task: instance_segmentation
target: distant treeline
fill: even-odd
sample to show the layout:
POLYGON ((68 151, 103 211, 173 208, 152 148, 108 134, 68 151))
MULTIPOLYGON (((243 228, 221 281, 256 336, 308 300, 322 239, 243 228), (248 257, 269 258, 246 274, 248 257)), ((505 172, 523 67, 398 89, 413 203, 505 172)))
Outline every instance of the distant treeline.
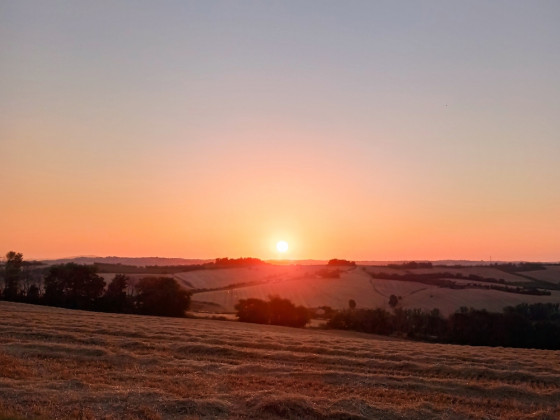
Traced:
POLYGON ((6 261, 2 270, 4 285, 0 296, 5 300, 77 309, 124 313, 130 313, 165 316, 183 316, 190 305, 190 294, 182 288, 172 277, 145 277, 133 284, 125 274, 117 274, 107 286, 104 278, 97 274, 97 266, 71 263, 50 266, 42 276, 28 279, 22 254, 11 251, 6 254, 6 261))
MULTIPOLYGON (((457 289, 475 288, 480 289, 489 289, 512 293, 531 295, 551 295, 551 292, 547 290, 541 290, 535 287, 519 286, 506 286, 506 281, 503 279, 490 278, 472 274, 466 276, 461 273, 452 273, 448 272, 436 273, 405 273, 369 272, 370 276, 375 279, 392 280, 407 281, 433 285, 446 288, 457 289), (456 279, 476 281, 476 282, 491 283, 488 285, 482 285, 474 283, 458 283, 449 279, 456 279)), ((551 284, 549 288, 558 288, 557 285, 551 284)))
POLYGON ((463 307, 458 311, 446 318, 442 317, 438 309, 427 312, 416 309, 396 309, 391 313, 383 309, 348 309, 336 312, 327 323, 328 328, 359 331, 384 335, 400 335, 417 339, 446 343, 479 346, 497 346, 548 349, 560 350, 560 315, 558 303, 537 303, 535 304, 521 304, 514 307, 506 307, 502 313, 497 313, 463 307))
POLYGON ((232 259, 225 257, 227 258, 217 258, 214 263, 205 264, 205 268, 214 268, 245 267, 256 266, 269 265, 269 263, 263 261, 257 258, 250 258, 252 257, 232 259))
POLYGON ((173 274, 181 272, 210 269, 238 267, 247 267, 264 265, 269 264, 257 258, 239 258, 235 259, 225 258, 217 258, 214 262, 210 262, 202 264, 182 265, 158 265, 138 266, 107 263, 93 263, 97 268, 99 273, 112 273, 135 274, 173 274))
POLYGON ((519 263, 498 263, 490 264, 489 267, 495 268, 508 273, 515 273, 527 271, 537 271, 546 269, 545 265, 541 263, 525 262, 521 262, 519 263))
POLYGON ((355 267, 356 265, 357 264, 353 261, 351 261, 343 259, 332 259, 330 260, 329 260, 327 265, 332 266, 346 266, 355 267))
POLYGON ((407 262, 399 264, 388 264, 387 267, 395 269, 415 269, 428 268, 432 268, 433 266, 431 262, 417 262, 413 261, 411 262, 407 262))
POLYGON ((111 263, 98 263, 96 262, 92 264, 97 268, 97 273, 110 273, 133 274, 164 274, 172 274, 197 270, 207 269, 206 264, 184 265, 171 265, 167 266, 157 265, 141 266, 125 265, 118 263, 115 264, 111 263))

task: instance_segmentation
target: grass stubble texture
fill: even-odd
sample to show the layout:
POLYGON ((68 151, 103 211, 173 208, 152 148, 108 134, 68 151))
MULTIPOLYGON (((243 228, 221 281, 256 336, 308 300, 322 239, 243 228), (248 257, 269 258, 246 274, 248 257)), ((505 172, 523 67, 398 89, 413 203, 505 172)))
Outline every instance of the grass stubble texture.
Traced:
POLYGON ((436 418, 459 419, 560 419, 560 351, 494 348, 431 344, 384 338, 349 332, 300 329, 207 320, 158 318, 154 317, 86 312, 5 302, 0 303, 0 419, 40 418, 53 419, 79 418, 90 419, 268 418, 347 419, 421 419, 436 418))

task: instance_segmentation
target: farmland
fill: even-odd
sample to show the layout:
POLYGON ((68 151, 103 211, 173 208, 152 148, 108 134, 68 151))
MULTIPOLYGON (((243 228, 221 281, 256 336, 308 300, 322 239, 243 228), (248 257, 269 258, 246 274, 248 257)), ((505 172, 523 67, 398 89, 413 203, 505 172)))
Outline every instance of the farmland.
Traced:
POLYGON ((241 418, 435 418, 460 418, 551 419, 560 417, 560 351, 475 347, 420 343, 347 332, 289 328, 207 320, 177 319, 95 313, 4 302, 0 302, 3 320, 0 326, 0 412, 13 417, 139 419, 218 417, 241 418))
MULTIPOLYGON (((265 299, 271 295, 278 295, 289 299, 296 304, 311 307, 326 305, 339 309, 347 307, 349 299, 354 299, 360 307, 390 309, 388 302, 390 295, 400 296, 399 305, 404 308, 418 308, 428 310, 439 308, 442 314, 447 315, 453 313, 462 306, 499 312, 506 306, 514 306, 520 303, 560 302, 560 290, 551 290, 549 296, 537 296, 477 288, 451 289, 416 282, 385 279, 372 279, 368 272, 380 271, 401 274, 407 271, 380 267, 360 267, 353 269, 342 269, 338 278, 326 278, 318 275, 326 266, 262 266, 264 267, 225 269, 179 273, 174 276, 185 288, 196 291, 193 297, 193 305, 207 311, 216 312, 233 312, 238 299, 255 298, 265 299)), ((526 277, 501 271, 491 267, 463 267, 459 268, 438 268, 417 270, 418 273, 431 273, 445 271, 455 274, 460 273, 466 280, 455 280, 458 285, 470 283, 479 286, 486 284, 475 280, 467 280, 472 275, 506 280, 510 288, 520 284, 531 284, 531 280, 526 277)), ((537 281, 539 276, 547 276, 546 281, 552 283, 554 278, 560 277, 560 270, 556 270, 558 266, 550 266, 545 270, 530 272, 537 281)))

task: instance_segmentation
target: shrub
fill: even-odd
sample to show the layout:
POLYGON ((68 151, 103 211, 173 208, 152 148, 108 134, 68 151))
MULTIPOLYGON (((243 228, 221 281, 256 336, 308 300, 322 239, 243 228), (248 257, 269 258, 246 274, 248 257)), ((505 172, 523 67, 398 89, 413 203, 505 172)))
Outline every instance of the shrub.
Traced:
POLYGON ((242 299, 235 305, 236 315, 240 321, 265 324, 289 326, 294 327, 303 327, 310 321, 310 315, 308 309, 302 306, 295 306, 290 300, 281 298, 277 296, 270 296, 268 302, 257 298, 242 299))

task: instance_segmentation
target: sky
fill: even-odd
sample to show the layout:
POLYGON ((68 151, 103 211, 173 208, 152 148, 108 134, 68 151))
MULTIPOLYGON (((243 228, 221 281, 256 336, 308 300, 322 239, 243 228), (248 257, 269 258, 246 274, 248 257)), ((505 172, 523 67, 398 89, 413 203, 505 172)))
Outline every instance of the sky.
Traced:
POLYGON ((206 258, 251 256, 260 258, 385 260, 442 259, 560 261, 560 3, 556 1, 121 1, 38 1, 1 0, 0 12, 0 254, 14 249, 28 258, 52 258, 82 255, 206 258), (274 245, 282 239, 290 243, 288 253, 280 255, 274 245))

